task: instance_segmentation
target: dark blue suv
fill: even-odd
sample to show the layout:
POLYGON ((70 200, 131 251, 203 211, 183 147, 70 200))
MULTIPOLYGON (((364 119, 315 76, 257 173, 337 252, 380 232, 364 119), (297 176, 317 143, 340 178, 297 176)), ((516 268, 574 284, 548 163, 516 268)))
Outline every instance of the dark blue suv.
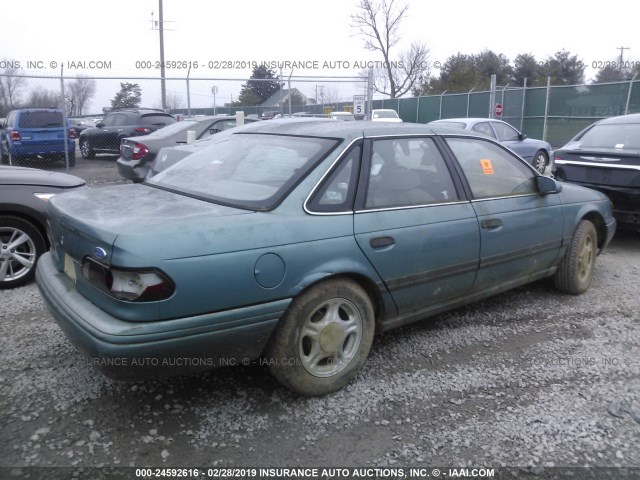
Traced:
MULTIPOLYGON (((29 158, 55 158, 65 160, 65 138, 63 126, 64 118, 62 110, 53 108, 27 108, 11 111, 8 115, 0 131, 0 147, 1 163, 14 165, 17 161, 29 158)), ((75 131, 67 120, 67 146, 70 166, 75 165, 75 131)))

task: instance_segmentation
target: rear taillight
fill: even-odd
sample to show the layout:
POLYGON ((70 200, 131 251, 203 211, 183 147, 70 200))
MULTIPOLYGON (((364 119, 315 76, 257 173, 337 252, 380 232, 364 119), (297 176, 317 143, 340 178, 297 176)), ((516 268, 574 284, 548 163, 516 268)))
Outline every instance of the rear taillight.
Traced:
POLYGON ((82 276, 90 283, 101 290, 117 299, 136 302, 158 301, 167 299, 174 293, 175 289, 173 282, 163 273, 154 269, 136 270, 124 270, 107 267, 87 257, 82 264, 82 276))
POLYGON ((136 143, 135 143, 132 149, 132 159, 135 160, 139 160, 143 158, 149 151, 149 150, 144 144, 136 143))
POLYGON ((18 142, 21 140, 20 135, 21 134, 17 131, 13 130, 12 132, 11 130, 11 140, 14 142, 18 142))
POLYGON ((75 130, 74 128, 70 128, 69 131, 69 139, 75 139, 75 130))
POLYGON ((151 133, 151 131, 149 128, 137 127, 134 131, 138 134, 142 135, 151 133))
POLYGON ((565 159, 561 156, 557 154, 554 154, 554 160, 563 160, 565 159))

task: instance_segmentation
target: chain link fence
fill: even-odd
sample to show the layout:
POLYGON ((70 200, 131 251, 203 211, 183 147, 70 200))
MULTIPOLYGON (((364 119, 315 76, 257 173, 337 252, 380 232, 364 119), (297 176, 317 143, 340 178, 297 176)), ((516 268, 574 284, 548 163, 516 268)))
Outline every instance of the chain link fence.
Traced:
POLYGON ((79 142, 90 135, 96 139, 90 157, 96 154, 117 157, 120 138, 149 133, 168 124, 193 116, 233 115, 241 111, 250 118, 289 116, 295 114, 326 115, 336 111, 353 111, 354 96, 368 96, 367 79, 359 77, 285 77, 269 80, 213 78, 168 78, 132 77, 65 77, 10 75, 0 74, 0 116, 2 122, 2 163, 41 168, 51 165, 74 166, 76 158, 87 157, 79 142), (38 123, 32 114, 27 130, 21 126, 17 109, 59 109, 67 118, 68 128, 62 129, 62 116, 52 124, 51 112, 41 115, 38 123), (264 100, 243 105, 250 84, 269 85, 271 94, 264 100), (123 115, 108 115, 125 109, 144 110, 144 116, 129 115, 127 120, 123 115), (63 147, 65 135, 70 139, 69 145, 75 137, 76 149, 63 147), (114 130, 117 141, 107 139, 107 130, 114 130), (170 113, 172 119, 162 112, 170 113))
MULTIPOLYGON (((285 116, 298 114, 325 115, 337 111, 353 111, 354 96, 367 98, 365 115, 371 109, 395 109, 405 122, 426 123, 433 120, 460 117, 494 117, 495 103, 501 103, 503 112, 501 118, 533 138, 545 139, 555 147, 561 146, 583 128, 602 118, 640 111, 640 80, 601 84, 515 88, 510 86, 498 87, 492 92, 486 91, 391 99, 372 99, 370 83, 363 77, 281 77, 270 82, 275 83, 277 91, 265 100, 245 102, 247 85, 257 80, 244 79, 172 77, 164 79, 164 90, 160 77, 97 77, 33 76, 0 74, 0 109, 2 162, 40 168, 53 163, 72 166, 82 154, 78 147, 78 138, 85 129, 94 129, 116 105, 134 105, 139 108, 164 110, 179 120, 187 116, 231 115, 241 110, 246 117, 285 116), (42 145, 21 151, 12 148, 16 143, 33 141, 38 133, 23 132, 8 113, 19 108, 60 108, 68 118, 70 128, 63 129, 61 121, 53 137, 42 139, 42 145), (63 147, 72 144, 75 136, 76 149, 63 147), (47 151, 56 142, 60 146, 47 151), (65 135, 71 139, 64 144, 65 135)), ((136 134, 143 134, 162 125, 136 125, 136 134)), ((117 145, 110 156, 117 156, 117 145)))

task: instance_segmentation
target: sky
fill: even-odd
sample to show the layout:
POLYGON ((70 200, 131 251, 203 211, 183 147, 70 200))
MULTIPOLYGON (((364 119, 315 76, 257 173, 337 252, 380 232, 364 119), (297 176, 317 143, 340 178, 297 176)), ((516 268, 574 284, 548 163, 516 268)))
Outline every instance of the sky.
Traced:
MULTIPOLYGON (((165 27, 165 61, 192 65, 191 78, 248 78, 254 62, 303 62, 312 69, 283 70, 283 76, 356 76, 359 72, 355 62, 380 61, 379 53, 365 51, 363 40, 351 26, 351 15, 357 11, 359 0, 326 0, 314 2, 299 0, 241 1, 163 0, 165 27)), ((539 61, 563 49, 578 55, 587 66, 587 79, 595 77, 597 64, 619 58, 619 47, 624 46, 624 60, 640 59, 636 16, 627 1, 615 0, 595 4, 541 0, 530 2, 495 1, 491 2, 407 0, 409 9, 401 28, 401 40, 395 51, 405 49, 414 41, 424 42, 430 50, 429 63, 434 74, 450 55, 478 53, 486 48, 504 54, 512 61, 518 53, 533 53, 539 61)), ((160 73, 155 67, 159 57, 159 32, 151 29, 152 19, 158 20, 158 0, 111 0, 107 2, 69 2, 46 0, 21 0, 4 9, 0 25, 0 71, 3 58, 17 60, 26 74, 59 75, 62 64, 67 75, 159 77, 160 73)), ((236 96, 241 82, 219 82, 217 105, 236 96)), ((210 97, 211 83, 196 82, 192 94, 196 97, 210 97)), ((186 77, 186 68, 167 69, 166 77, 186 77)), ((310 82, 305 92, 312 96, 316 83, 310 82)), ((183 90, 182 83, 174 82, 168 89, 183 90)))

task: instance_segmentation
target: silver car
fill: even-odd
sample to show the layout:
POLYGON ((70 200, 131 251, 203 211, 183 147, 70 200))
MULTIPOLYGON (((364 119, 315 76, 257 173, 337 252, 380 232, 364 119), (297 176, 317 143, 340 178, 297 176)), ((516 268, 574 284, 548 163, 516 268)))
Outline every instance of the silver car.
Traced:
POLYGON ((501 143, 509 148, 528 162, 540 173, 544 173, 549 161, 552 148, 548 142, 540 140, 528 138, 525 133, 520 132, 508 123, 500 120, 485 118, 452 118, 448 119, 438 120, 429 123, 426 125, 437 125, 441 127, 460 128, 484 134, 499 141, 501 143))

